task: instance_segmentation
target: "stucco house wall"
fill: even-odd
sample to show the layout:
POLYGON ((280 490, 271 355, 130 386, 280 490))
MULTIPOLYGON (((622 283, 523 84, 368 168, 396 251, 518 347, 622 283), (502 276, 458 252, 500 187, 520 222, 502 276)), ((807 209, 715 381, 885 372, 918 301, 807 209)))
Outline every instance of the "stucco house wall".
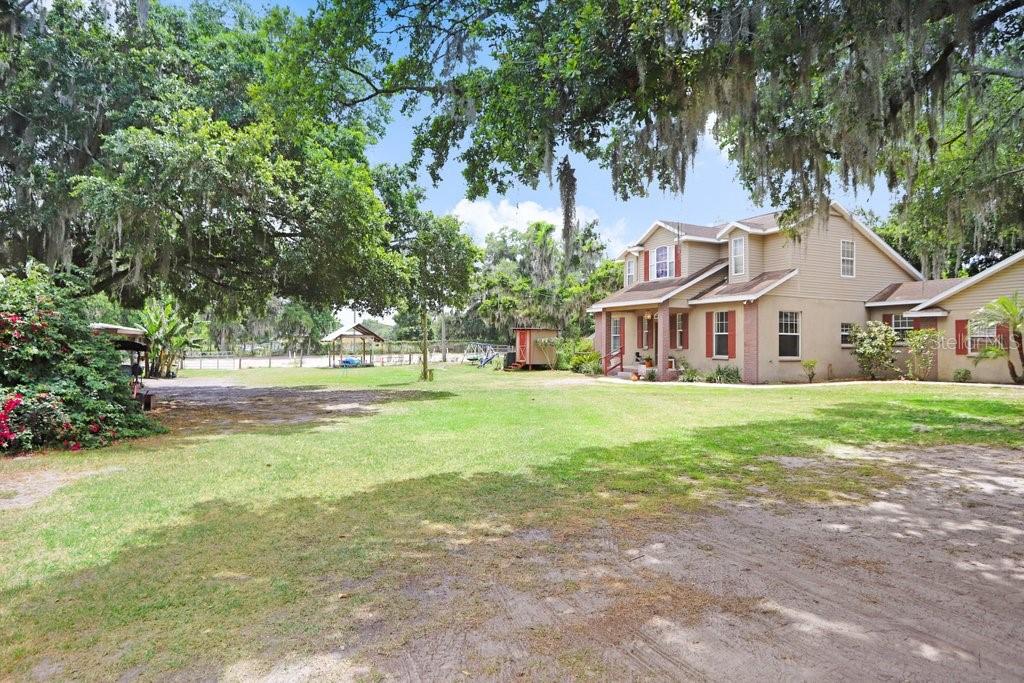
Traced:
MULTIPOLYGON (((976 364, 974 355, 957 355, 955 345, 955 320, 970 320, 975 311, 998 297, 1018 293, 1024 296, 1024 262, 1019 262, 949 297, 937 304, 949 312, 947 316, 939 320, 937 329, 943 342, 940 346, 938 357, 938 375, 940 380, 952 380, 954 372, 959 368, 965 368, 971 371, 973 382, 1009 382, 1010 378, 1005 359, 985 359, 976 364)), ((1016 347, 1011 344, 1011 352, 1018 370, 1021 366, 1016 347)))

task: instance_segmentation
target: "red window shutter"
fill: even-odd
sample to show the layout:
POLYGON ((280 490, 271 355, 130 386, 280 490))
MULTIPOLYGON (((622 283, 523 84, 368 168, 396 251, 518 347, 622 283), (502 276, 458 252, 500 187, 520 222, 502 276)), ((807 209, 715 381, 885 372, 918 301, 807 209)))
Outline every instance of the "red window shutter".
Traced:
POLYGON ((705 337, 706 347, 706 357, 710 358, 713 354, 713 312, 709 311, 705 315, 706 325, 706 333, 705 337))
POLYGON ((893 314, 883 314, 882 319, 884 324, 888 326, 892 327, 893 322, 892 324, 893 314))
POLYGON ((921 329, 923 320, 920 318, 913 318, 912 321, 912 325, 914 330, 918 330, 921 329))
POLYGON ((636 342, 636 346, 638 349, 643 348, 643 322, 642 317, 638 316, 636 320, 637 324, 636 328, 637 332, 636 342))
POLYGON ((644 250, 643 269, 643 274, 642 281, 649 281, 650 263, 650 254, 649 250, 644 250))
POLYGON ((956 344, 955 355, 967 355, 968 351, 967 334, 967 320, 955 320, 954 324, 956 344))
POLYGON ((670 349, 677 349, 677 315, 670 313, 669 318, 670 326, 670 349))
POLYGON ((997 325, 996 330, 996 337, 999 344, 1009 352, 1010 346, 1010 342, 1009 329, 1007 325, 997 325))
POLYGON ((625 333, 626 317, 620 318, 620 323, 619 327, 620 331, 620 353, 624 355, 624 351, 626 344, 625 333))
POLYGON ((675 246, 675 251, 674 255, 675 259, 675 277, 680 277, 682 273, 681 264, 681 247, 678 243, 675 246))
POLYGON ((688 314, 684 313, 682 317, 682 323, 683 327, 682 336, 682 349, 689 349, 689 329, 688 314))
POLYGON ((737 335, 736 324, 736 311, 730 311, 727 313, 728 327, 728 357, 731 359, 736 357, 736 339, 737 335))

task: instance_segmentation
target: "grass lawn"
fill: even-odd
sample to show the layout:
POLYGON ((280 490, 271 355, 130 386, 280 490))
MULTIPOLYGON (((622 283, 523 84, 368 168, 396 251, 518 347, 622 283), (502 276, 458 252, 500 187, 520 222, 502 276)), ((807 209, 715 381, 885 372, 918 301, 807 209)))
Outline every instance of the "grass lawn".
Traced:
POLYGON ((191 678, 215 675, 247 656, 266 659, 372 642, 362 619, 369 613, 401 621, 417 597, 403 589, 425 574, 442 574, 459 565, 459 547, 495 545, 525 529, 547 529, 558 540, 603 524, 633 534, 678 520, 678 514, 710 514, 716 499, 753 495, 774 499, 861 501, 902 481, 900 466, 870 461, 832 467, 834 451, 874 445, 986 444, 1018 448, 1024 445, 1024 394, 1012 388, 887 383, 809 388, 750 389, 611 384, 558 373, 502 373, 463 367, 440 369, 431 385, 415 382, 415 367, 353 371, 302 369, 187 373, 189 377, 230 378, 255 386, 351 390, 373 399, 366 413, 294 424, 238 424, 227 431, 178 427, 169 434, 95 451, 0 460, 0 678, 51 674, 61 678, 163 677, 173 672, 191 678), (28 507, 2 509, 14 483, 49 477, 65 477, 68 483, 28 507), (813 458, 814 466, 784 468, 777 456, 813 458))

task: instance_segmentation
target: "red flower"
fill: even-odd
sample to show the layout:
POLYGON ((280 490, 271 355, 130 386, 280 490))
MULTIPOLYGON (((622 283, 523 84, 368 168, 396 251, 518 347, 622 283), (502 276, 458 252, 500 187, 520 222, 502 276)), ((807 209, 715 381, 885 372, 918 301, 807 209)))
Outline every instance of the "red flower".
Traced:
POLYGON ((89 424, 89 431, 93 434, 97 434, 100 430, 100 425, 94 422, 89 424))
POLYGON ((70 450, 73 451, 77 451, 81 450, 82 446, 79 442, 72 442, 70 446, 70 450))

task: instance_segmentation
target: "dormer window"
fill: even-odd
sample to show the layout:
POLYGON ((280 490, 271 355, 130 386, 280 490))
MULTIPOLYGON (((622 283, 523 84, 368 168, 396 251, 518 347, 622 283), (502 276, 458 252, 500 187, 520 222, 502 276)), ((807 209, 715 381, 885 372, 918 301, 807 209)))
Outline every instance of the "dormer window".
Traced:
POLYGON ((632 286, 635 282, 636 278, 636 260, 633 258, 627 258, 625 262, 625 269, 626 287, 632 286))
POLYGON ((745 275, 745 249, 746 241, 745 236, 733 237, 730 243, 730 267, 731 275, 736 276, 745 275))
POLYGON ((672 249, 667 246, 663 246, 655 248, 655 270, 654 277, 657 279, 671 277, 673 272, 674 264, 674 254, 672 249))

